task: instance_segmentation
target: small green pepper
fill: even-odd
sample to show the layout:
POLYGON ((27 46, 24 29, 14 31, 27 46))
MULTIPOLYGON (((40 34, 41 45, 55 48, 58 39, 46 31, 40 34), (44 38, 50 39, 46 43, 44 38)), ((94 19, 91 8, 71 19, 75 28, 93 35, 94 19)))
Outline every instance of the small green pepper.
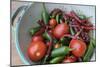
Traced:
POLYGON ((31 28, 29 31, 30 35, 32 36, 41 29, 39 28, 41 27, 34 27, 36 28, 31 28))
POLYGON ((57 13, 56 18, 57 23, 60 23, 60 15, 58 14, 57 13))
POLYGON ((51 41, 52 38, 51 38, 49 34, 45 31, 43 34, 43 38, 46 40, 51 41))
POLYGON ((61 62, 64 58, 64 56, 61 56, 53 58, 50 62, 51 64, 55 64, 61 62))
POLYGON ((82 14, 81 14, 77 16, 79 17, 79 18, 83 20, 84 19, 88 19, 92 17, 93 16, 88 16, 88 17, 82 14))
POLYGON ((91 58, 94 51, 93 43, 92 40, 91 40, 89 45, 87 49, 87 51, 83 58, 83 61, 86 62, 90 61, 91 58))
POLYGON ((55 16, 53 15, 51 16, 49 17, 51 18, 55 18, 55 16))
POLYGON ((42 17, 45 24, 48 24, 49 20, 49 15, 47 11, 46 12, 46 8, 43 2, 43 6, 42 17))
POLYGON ((70 25, 70 31, 71 35, 75 35, 75 33, 72 27, 70 25))
POLYGON ((96 41, 93 37, 92 39, 93 46, 95 49, 96 45, 96 41))
POLYGON ((86 19, 86 16, 84 15, 79 15, 77 16, 81 19, 86 19))
POLYGON ((62 47, 54 49, 51 53, 51 57, 53 57, 64 56, 69 53, 72 49, 66 46, 62 46, 62 47))

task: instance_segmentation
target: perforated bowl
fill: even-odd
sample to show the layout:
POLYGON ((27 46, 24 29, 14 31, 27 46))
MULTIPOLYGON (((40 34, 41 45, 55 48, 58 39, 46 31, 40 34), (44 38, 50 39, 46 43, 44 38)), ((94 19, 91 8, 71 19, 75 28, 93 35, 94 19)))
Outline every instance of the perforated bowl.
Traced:
MULTIPOLYGON (((21 11, 19 19, 17 22, 18 23, 14 23, 12 29, 13 27, 14 33, 14 35, 16 47, 18 53, 21 59, 25 65, 35 64, 39 64, 39 62, 32 62, 27 55, 27 49, 29 45, 28 45, 31 39, 30 35, 29 34, 29 29, 33 27, 36 27, 37 25, 36 21, 38 20, 41 14, 42 10, 42 3, 40 2, 34 2, 34 3, 27 5, 29 6, 24 6, 24 8, 22 7, 23 8, 19 7, 22 9, 18 9, 15 13, 16 14, 21 11)), ((87 16, 92 16, 91 22, 94 24, 96 23, 95 20, 95 6, 91 5, 92 6, 88 5, 78 5, 68 4, 64 4, 58 3, 60 4, 56 3, 45 3, 46 8, 48 12, 50 12, 55 8, 59 8, 64 11, 67 12, 72 10, 76 11, 80 11, 87 16)), ((95 50, 92 58, 91 61, 95 61, 96 60, 95 57, 95 50)), ((15 16, 13 16, 14 18, 12 19, 15 19, 15 16)), ((95 32, 94 35, 95 37, 95 32)))

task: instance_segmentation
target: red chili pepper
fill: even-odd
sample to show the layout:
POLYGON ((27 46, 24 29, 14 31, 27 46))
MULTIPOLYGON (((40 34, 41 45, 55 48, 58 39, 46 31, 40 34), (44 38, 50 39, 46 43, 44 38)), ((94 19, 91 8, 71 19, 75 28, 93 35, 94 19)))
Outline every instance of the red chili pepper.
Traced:
POLYGON ((82 22, 83 23, 88 21, 88 19, 83 19, 82 22))
POLYGON ((78 17, 74 11, 69 12, 71 13, 72 17, 78 21, 80 24, 82 22, 79 17, 78 17))
POLYGON ((95 27, 92 27, 80 26, 84 29, 91 30, 95 30, 95 27))
POLYGON ((63 37, 69 37, 73 39, 77 39, 80 34, 81 33, 83 29, 79 29, 81 30, 74 35, 75 36, 68 34, 63 35, 63 37))
POLYGON ((69 34, 65 34, 60 38, 67 37, 73 38, 75 37, 69 34))
POLYGON ((37 22, 40 26, 45 27, 46 26, 43 21, 44 20, 38 20, 38 22, 37 22))
POLYGON ((35 35, 41 35, 45 30, 44 26, 43 28, 41 28, 37 33, 36 31, 35 35))
POLYGON ((80 28, 90 30, 95 30, 95 27, 85 26, 74 25, 70 25, 70 26, 80 28))
POLYGON ((65 17, 71 17, 73 16, 69 13, 67 13, 66 12, 65 17))

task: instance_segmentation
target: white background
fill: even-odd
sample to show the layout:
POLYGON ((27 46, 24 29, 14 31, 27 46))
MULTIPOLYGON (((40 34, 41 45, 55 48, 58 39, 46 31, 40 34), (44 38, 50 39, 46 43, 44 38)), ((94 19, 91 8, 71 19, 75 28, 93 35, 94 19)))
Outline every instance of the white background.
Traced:
MULTIPOLYGON (((0 5, 0 67, 9 67, 10 65, 10 0, 1 0, 0 5)), ((68 3, 79 4, 83 4, 96 5, 96 62, 79 63, 75 63, 63 64, 49 65, 42 65, 40 66, 39 64, 38 67, 99 67, 100 63, 100 44, 99 42, 100 38, 99 40, 100 34, 100 29, 99 31, 100 27, 100 4, 99 0, 36 0, 38 1, 42 1, 51 2, 49 1, 60 3, 68 3)), ((33 66, 36 67, 37 67, 37 66, 33 66)))

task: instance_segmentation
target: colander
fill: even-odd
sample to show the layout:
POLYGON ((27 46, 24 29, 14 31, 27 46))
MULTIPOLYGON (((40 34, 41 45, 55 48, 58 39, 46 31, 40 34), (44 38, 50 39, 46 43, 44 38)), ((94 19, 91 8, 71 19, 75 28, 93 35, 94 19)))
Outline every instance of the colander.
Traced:
MULTIPOLYGON (((18 8, 14 14, 13 13, 12 20, 12 30, 13 36, 11 36, 15 39, 14 40, 16 47, 16 49, 20 57, 20 58, 25 65, 38 64, 40 63, 38 62, 33 62, 29 59, 27 55, 27 51, 28 45, 31 39, 30 35, 29 34, 29 29, 33 27, 36 27, 37 25, 36 20, 37 22, 39 18, 40 18, 43 6, 42 8, 42 2, 33 2, 27 5, 24 5, 18 8), (13 21, 17 18, 15 17, 18 16, 18 18, 17 22, 15 22, 13 21)), ((80 12, 81 12, 87 16, 92 16, 91 22, 95 25, 96 21, 95 23, 95 6, 93 5, 80 5, 76 4, 78 5, 73 4, 69 4, 55 3, 45 3, 46 8, 48 12, 50 12, 55 8, 59 8, 64 11, 67 12, 73 10, 77 12, 77 11, 80 12)), ((95 50, 92 58, 91 61, 95 61, 95 50)), ((94 35, 95 37, 95 32, 94 35)))

